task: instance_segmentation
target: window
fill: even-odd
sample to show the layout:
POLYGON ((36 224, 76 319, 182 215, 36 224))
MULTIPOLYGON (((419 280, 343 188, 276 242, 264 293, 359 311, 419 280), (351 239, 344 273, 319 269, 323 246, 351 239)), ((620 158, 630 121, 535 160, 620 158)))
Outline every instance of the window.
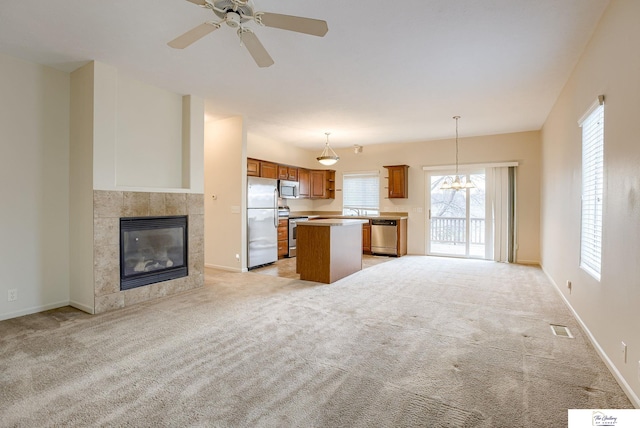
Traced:
POLYGON ((375 215, 379 213, 379 198, 380 194, 379 185, 379 171, 371 172, 343 173, 343 215, 375 215))
POLYGON ((604 135, 604 97, 600 96, 597 101, 587 112, 579 122, 582 129, 582 188, 581 229, 581 254, 580 267, 600 281, 601 269, 602 223, 604 161, 603 157, 604 135))

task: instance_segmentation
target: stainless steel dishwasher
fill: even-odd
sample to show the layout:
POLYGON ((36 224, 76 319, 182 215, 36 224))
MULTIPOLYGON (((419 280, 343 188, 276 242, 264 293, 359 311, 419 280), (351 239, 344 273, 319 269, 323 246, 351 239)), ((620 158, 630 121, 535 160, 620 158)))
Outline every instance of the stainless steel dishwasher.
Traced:
POLYGON ((398 239, 397 226, 397 220, 381 219, 371 219, 371 251, 373 254, 398 255, 397 248, 398 239))

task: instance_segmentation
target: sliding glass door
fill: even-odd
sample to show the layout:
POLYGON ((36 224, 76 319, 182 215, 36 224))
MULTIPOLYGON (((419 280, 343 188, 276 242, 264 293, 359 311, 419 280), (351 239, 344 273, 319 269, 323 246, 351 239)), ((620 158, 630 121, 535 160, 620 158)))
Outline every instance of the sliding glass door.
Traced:
POLYGON ((488 253, 486 236, 487 232, 486 209, 485 173, 483 172, 459 174, 462 181, 473 183, 475 187, 458 190, 448 189, 444 190, 440 188, 445 181, 453 178, 453 174, 442 175, 442 172, 429 174, 427 179, 430 186, 429 198, 430 200, 427 230, 428 234, 428 244, 427 253, 433 255, 451 256, 477 258, 485 258, 488 253))

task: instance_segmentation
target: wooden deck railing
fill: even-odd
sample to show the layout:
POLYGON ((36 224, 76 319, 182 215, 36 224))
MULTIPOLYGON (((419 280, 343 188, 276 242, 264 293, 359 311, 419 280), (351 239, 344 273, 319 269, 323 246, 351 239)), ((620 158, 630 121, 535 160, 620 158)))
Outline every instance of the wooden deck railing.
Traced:
MULTIPOLYGON (((466 219, 453 217, 431 217, 431 241, 445 243, 466 243, 466 219)), ((473 218, 470 221, 470 232, 469 236, 471 244, 485 244, 485 219, 473 218)))

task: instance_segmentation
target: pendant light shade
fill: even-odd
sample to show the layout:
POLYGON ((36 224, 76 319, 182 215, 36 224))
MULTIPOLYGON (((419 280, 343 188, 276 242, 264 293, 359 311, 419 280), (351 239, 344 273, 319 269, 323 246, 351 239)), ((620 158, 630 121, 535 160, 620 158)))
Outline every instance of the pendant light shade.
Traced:
POLYGON ((467 182, 465 177, 461 178, 458 174, 458 121, 460 118, 460 116, 454 116, 453 118, 456 122, 456 129, 455 150, 456 154, 455 173, 455 179, 449 176, 444 179, 443 183, 440 187, 441 190, 453 190, 455 191, 463 189, 471 188, 475 188, 475 186, 470 180, 467 182))
POLYGON ((340 159, 337 155, 329 145, 329 137, 330 133, 325 133, 326 137, 326 143, 324 149, 321 154, 317 159, 320 163, 327 166, 333 165, 340 159))

